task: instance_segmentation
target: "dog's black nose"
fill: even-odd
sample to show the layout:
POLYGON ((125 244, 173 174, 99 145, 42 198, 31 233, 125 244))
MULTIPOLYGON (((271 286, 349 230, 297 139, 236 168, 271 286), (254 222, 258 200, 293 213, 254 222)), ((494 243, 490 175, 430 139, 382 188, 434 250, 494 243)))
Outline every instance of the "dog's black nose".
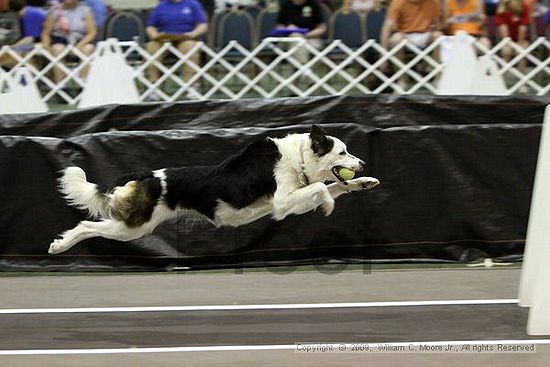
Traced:
POLYGON ((360 166, 360 170, 363 171, 366 169, 366 163, 364 161, 360 160, 359 162, 360 166))

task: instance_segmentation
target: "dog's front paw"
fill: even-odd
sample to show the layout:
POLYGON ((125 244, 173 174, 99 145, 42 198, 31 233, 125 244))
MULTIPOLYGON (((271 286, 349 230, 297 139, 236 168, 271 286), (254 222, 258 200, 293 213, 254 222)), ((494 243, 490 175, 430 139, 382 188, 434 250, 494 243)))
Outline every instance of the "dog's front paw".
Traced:
POLYGON ((321 206, 325 216, 330 216, 332 213, 334 209, 335 205, 335 201, 331 196, 329 199, 325 200, 325 201, 321 206))
POLYGON ((348 185, 348 191, 368 190, 373 188, 379 185, 380 181, 377 179, 373 177, 361 177, 347 181, 348 185))

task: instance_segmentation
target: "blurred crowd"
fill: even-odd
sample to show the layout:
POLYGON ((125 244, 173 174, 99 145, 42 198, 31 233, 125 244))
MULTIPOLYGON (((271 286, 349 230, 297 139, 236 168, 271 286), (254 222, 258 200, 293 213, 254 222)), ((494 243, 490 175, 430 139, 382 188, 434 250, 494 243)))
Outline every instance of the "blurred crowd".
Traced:
MULTIPOLYGON (((195 45, 197 41, 203 39, 209 28, 209 19, 213 19, 213 15, 251 7, 261 8, 272 7, 278 11, 276 26, 271 35, 303 38, 314 47, 321 48, 326 37, 328 26, 322 7, 347 14, 354 12, 364 15, 370 12, 383 12, 385 17, 380 30, 380 44, 388 49, 405 40, 420 48, 424 48, 440 35, 454 35, 461 30, 490 48, 492 40, 488 36, 488 26, 494 26, 498 38, 509 37, 523 47, 527 46, 530 38, 528 33, 534 14, 540 17, 544 12, 547 28, 550 16, 546 1, 526 0, 344 0, 340 1, 318 0, 155 0, 146 22, 147 50, 152 54, 156 54, 164 43, 171 43, 183 53, 188 53, 195 45), (492 24, 488 23, 490 17, 492 24)), ((19 18, 20 36, 11 43, 11 48, 24 55, 38 42, 55 56, 63 52, 67 45, 72 45, 84 55, 93 53, 95 43, 100 39, 107 18, 112 9, 102 0, 0 0, 0 14, 9 12, 19 18)), ((6 68, 13 66, 16 60, 4 52, 0 57, 0 65, 6 68)), ((152 82, 158 80, 160 71, 152 65, 146 72, 152 82)), ((195 70, 186 64, 182 70, 183 78, 189 81, 195 70)), ((307 62, 308 57, 307 49, 297 50, 296 57, 303 63, 307 62)), ((62 71, 54 67, 52 71, 54 82, 64 77, 62 71)), ((502 50, 504 58, 510 58, 513 51, 509 46, 502 50)), ((198 51, 189 59, 196 64, 200 64, 200 55, 198 51)), ((87 72, 84 67, 82 76, 87 72)), ((162 61, 162 54, 157 58, 162 61)), ((398 53, 397 57, 405 57, 398 53)))

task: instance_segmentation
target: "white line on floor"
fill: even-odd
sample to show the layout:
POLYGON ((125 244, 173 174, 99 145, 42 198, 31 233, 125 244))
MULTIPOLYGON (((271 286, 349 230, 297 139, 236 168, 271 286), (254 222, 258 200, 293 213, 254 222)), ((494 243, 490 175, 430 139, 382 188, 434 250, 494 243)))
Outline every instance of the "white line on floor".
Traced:
POLYGON ((246 345, 224 346, 169 347, 142 348, 78 349, 59 349, 25 350, 0 350, 0 356, 17 355, 67 355, 90 354, 124 354, 157 353, 192 352, 247 351, 288 350, 302 351, 307 346, 313 346, 320 345, 333 347, 335 351, 344 346, 350 351, 355 346, 361 345, 364 348, 380 348, 382 344, 385 347, 403 347, 409 351, 417 351, 416 347, 425 346, 440 346, 445 347, 449 346, 478 345, 550 345, 550 339, 533 339, 531 340, 481 340, 447 341, 405 342, 352 343, 301 343, 282 345, 246 345))
POLYGON ((161 306, 139 307, 120 307, 68 308, 38 308, 16 309, 0 309, 0 314, 28 314, 51 313, 103 313, 126 312, 157 312, 180 311, 220 311, 243 310, 297 309, 315 309, 338 308, 356 308, 379 307, 402 307, 425 306, 475 305, 510 304, 518 303, 518 299, 492 299, 490 300, 443 300, 421 301, 400 301, 378 302, 331 303, 264 304, 250 305, 205 305, 183 306, 161 306))

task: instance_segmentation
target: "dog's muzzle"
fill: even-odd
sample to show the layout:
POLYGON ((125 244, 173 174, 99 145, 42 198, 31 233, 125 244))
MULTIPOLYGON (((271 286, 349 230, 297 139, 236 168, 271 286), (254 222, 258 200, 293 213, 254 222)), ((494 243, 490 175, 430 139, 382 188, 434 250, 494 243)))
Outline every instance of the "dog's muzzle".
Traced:
POLYGON ((358 163, 358 167, 351 168, 346 166, 342 166, 338 165, 339 166, 334 166, 331 170, 332 174, 342 183, 347 184, 345 179, 342 178, 339 174, 339 170, 342 168, 346 168, 355 172, 355 174, 356 174, 365 170, 366 168, 366 164, 364 161, 360 160, 358 163))

